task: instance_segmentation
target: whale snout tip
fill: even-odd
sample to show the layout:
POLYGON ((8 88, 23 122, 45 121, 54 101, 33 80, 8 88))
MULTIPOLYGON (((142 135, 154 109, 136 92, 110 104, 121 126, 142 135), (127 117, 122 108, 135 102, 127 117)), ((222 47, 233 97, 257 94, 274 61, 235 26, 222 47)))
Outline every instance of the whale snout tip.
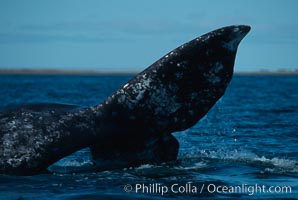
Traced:
POLYGON ((235 26, 237 27, 233 29, 237 31, 235 32, 239 32, 237 33, 243 37, 241 39, 245 37, 251 29, 251 27, 247 25, 238 25, 240 26, 235 26))
POLYGON ((239 44, 242 40, 247 34, 250 31, 251 27, 247 25, 234 25, 236 26, 227 27, 228 39, 224 42, 223 43, 223 47, 230 51, 235 52, 236 52, 237 48, 239 44))
POLYGON ((251 27, 247 25, 238 25, 237 27, 237 25, 233 27, 233 31, 232 32, 233 38, 240 40, 238 41, 240 42, 248 33, 251 29, 251 27))
POLYGON ((252 28, 248 25, 239 25, 235 27, 239 27, 239 29, 243 32, 248 33, 251 29, 252 28))

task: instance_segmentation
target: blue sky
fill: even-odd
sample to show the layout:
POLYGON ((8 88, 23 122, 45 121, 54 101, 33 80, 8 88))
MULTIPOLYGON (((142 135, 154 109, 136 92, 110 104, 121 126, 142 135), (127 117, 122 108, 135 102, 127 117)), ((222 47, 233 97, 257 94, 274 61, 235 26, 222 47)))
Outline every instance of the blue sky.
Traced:
POLYGON ((246 24, 252 27, 251 31, 241 44, 238 50, 235 71, 251 71, 263 69, 273 70, 280 69, 298 69, 298 1, 294 0, 187 0, 180 1, 176 0, 152 0, 148 1, 132 0, 79 0, 25 0, 0 0, 0 68, 77 69, 89 69, 103 71, 141 71, 171 50, 200 35, 223 26, 238 24, 246 24))

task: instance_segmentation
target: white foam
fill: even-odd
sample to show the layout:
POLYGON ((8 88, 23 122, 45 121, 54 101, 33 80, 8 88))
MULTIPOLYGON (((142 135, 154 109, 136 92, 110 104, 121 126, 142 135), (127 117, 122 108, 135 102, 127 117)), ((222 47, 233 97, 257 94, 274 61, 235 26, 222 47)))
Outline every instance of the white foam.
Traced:
POLYGON ((187 170, 192 170, 201 169, 207 167, 207 164, 205 162, 199 161, 201 162, 196 162, 194 163, 190 166, 183 167, 181 166, 175 168, 180 170, 182 170, 180 169, 187 170))
POLYGON ((298 171, 298 162, 295 160, 288 159, 284 158, 276 158, 278 157, 270 158, 266 158, 265 156, 261 156, 261 157, 251 152, 247 151, 239 150, 236 149, 231 151, 229 150, 224 150, 210 151, 202 150, 196 153, 186 154, 188 155, 182 155, 183 158, 200 159, 203 157, 214 159, 218 159, 223 160, 236 162, 235 161, 241 162, 252 163, 252 164, 256 163, 261 162, 262 166, 266 167, 264 170, 268 172, 280 173, 284 173, 288 172, 293 173, 297 173, 298 171))
POLYGON ((292 169, 296 171, 298 171, 298 168, 295 166, 298 166, 298 162, 293 160, 279 158, 275 158, 269 159, 263 156, 261 157, 257 157, 253 160, 259 161, 270 164, 274 165, 276 167, 288 169, 292 169))
POLYGON ((154 167, 154 165, 148 164, 144 164, 140 166, 134 169, 138 170, 149 169, 153 167, 154 167))

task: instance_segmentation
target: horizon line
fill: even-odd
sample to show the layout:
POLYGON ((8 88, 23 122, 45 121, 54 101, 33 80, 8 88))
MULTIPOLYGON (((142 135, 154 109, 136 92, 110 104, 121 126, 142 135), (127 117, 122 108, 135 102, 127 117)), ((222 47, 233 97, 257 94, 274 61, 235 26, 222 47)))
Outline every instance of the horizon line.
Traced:
MULTIPOLYGON (((33 75, 127 75, 132 75, 137 74, 143 71, 142 69, 141 71, 135 70, 99 70, 85 69, 87 70, 81 69, 59 69, 51 68, 47 69, 27 68, 17 68, 13 69, 5 68, 0 69, 0 75, 33 75)), ((296 69, 281 69, 269 70, 265 69, 246 71, 234 71, 234 74, 242 75, 243 74, 248 74, 255 75, 259 74, 262 75, 279 74, 290 75, 294 75, 298 74, 298 68, 296 69)))

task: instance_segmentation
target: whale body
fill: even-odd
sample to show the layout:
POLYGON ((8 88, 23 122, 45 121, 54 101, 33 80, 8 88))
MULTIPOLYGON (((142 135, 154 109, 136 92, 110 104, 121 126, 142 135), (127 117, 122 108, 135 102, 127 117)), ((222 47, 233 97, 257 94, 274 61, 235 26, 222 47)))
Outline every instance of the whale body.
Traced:
POLYGON ((124 85, 117 91, 100 104, 87 108, 80 108, 55 104, 26 105, 21 107, 0 112, 0 174, 28 175, 37 174, 46 170, 49 165, 70 154, 85 147, 90 147, 97 170, 107 169, 116 167, 133 166, 145 163, 159 163, 176 160, 180 143, 171 134, 177 131, 182 131, 195 125, 212 107, 224 93, 232 77, 236 54, 239 43, 250 30, 249 26, 240 25, 221 28, 208 33, 182 45, 164 56, 124 85))

